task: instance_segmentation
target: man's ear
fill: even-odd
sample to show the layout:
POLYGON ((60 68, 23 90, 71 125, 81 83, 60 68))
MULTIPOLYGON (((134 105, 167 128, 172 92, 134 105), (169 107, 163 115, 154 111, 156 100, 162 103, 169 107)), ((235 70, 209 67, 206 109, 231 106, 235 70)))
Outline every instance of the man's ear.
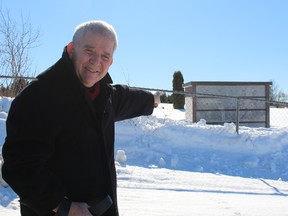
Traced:
POLYGON ((110 67, 111 66, 113 62, 113 57, 110 63, 110 67))
POLYGON ((67 46, 67 52, 70 58, 72 57, 72 55, 74 47, 74 43, 72 42, 70 42, 67 46))

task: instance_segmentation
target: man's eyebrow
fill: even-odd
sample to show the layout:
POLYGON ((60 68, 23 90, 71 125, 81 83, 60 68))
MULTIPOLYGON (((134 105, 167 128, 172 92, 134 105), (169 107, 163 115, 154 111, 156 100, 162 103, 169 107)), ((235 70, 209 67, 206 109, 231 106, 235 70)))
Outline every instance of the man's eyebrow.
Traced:
POLYGON ((104 55, 106 55, 110 57, 111 56, 113 55, 111 53, 107 51, 108 52, 104 52, 104 55))
MULTIPOLYGON (((85 50, 86 48, 90 49, 94 49, 94 46, 87 44, 85 44, 84 46, 85 50)), ((113 55, 108 51, 104 51, 104 55, 111 57, 113 55)))
POLYGON ((94 48, 94 47, 88 44, 84 45, 84 48, 94 48))

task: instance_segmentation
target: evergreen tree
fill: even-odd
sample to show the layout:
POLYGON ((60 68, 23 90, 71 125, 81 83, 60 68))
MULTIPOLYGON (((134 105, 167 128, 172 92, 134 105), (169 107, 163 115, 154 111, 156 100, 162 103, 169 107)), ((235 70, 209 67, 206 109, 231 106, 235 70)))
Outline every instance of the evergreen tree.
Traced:
MULTIPOLYGON (((181 72, 179 71, 175 71, 173 75, 173 91, 182 92, 184 92, 183 83, 184 83, 184 79, 181 72)), ((185 95, 183 94, 177 94, 173 93, 173 105, 174 109, 184 109, 185 99, 185 95)))

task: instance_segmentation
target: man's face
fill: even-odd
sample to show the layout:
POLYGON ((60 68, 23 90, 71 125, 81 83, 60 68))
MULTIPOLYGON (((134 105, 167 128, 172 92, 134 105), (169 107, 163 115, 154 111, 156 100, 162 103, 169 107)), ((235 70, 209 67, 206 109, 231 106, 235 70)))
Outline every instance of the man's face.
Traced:
POLYGON ((72 42, 68 44, 67 49, 68 53, 74 64, 75 69, 78 77, 84 86, 88 87, 92 87, 96 83, 102 79, 107 73, 110 66, 113 62, 114 41, 111 39, 104 36, 100 34, 88 31, 77 43, 77 44, 72 42))

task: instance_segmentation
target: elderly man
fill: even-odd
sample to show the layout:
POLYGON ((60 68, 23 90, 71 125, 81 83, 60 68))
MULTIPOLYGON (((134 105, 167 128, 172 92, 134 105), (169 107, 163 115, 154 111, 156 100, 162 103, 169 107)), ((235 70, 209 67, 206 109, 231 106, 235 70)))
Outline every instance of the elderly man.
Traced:
POLYGON ((146 91, 136 90, 123 85, 113 85, 108 70, 113 62, 113 54, 117 46, 117 37, 114 28, 106 22, 100 21, 91 21, 78 25, 72 40, 65 48, 60 60, 44 72, 14 99, 7 120, 7 135, 3 150, 4 164, 2 170, 4 178, 20 198, 22 216, 50 215, 81 216, 101 215, 118 216, 116 189, 116 177, 114 161, 114 125, 115 121, 151 114, 155 105, 160 102, 159 93, 157 97, 146 91))

